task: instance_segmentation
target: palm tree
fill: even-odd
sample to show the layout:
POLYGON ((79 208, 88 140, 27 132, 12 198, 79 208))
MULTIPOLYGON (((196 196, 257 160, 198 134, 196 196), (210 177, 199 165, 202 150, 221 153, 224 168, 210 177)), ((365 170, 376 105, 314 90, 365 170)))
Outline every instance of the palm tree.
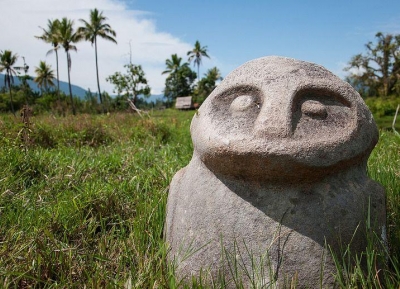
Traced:
POLYGON ((44 61, 40 61, 39 66, 35 68, 35 72, 37 75, 35 79, 34 80, 38 85, 38 86, 43 92, 43 87, 46 92, 48 92, 49 85, 50 86, 55 86, 53 81, 54 77, 54 71, 52 70, 50 65, 46 64, 46 62, 44 61))
POLYGON ((200 65, 202 61, 202 57, 205 57, 210 58, 207 53, 207 46, 205 46, 201 47, 201 46, 198 40, 197 40, 193 49, 192 50, 187 52, 188 57, 189 56, 188 60, 190 63, 193 59, 195 67, 197 65, 198 70, 197 74, 198 78, 200 77, 199 68, 200 65))
POLYGON ((4 50, 6 51, 0 53, 0 72, 3 72, 5 69, 5 86, 7 86, 8 85, 10 97, 11 109, 14 116, 16 117, 15 110, 14 110, 12 94, 11 85, 14 81, 13 75, 16 76, 17 74, 14 68, 13 67, 16 62, 18 58, 18 54, 14 54, 9 50, 4 50))
MULTIPOLYGON (((188 67, 190 65, 186 62, 182 64, 181 65, 182 59, 182 58, 177 56, 177 54, 171 54, 171 59, 167 59, 166 62, 166 70, 161 73, 164 74, 169 74, 168 78, 167 76, 167 82, 169 78, 170 79, 176 84, 176 83, 178 79, 178 74, 180 70, 184 67, 188 67)), ((177 92, 177 88, 175 87, 172 89, 175 90, 175 95, 177 92)))
POLYGON ((60 46, 59 43, 59 27, 60 23, 59 19, 51 20, 49 18, 47 26, 47 30, 43 28, 39 27, 43 30, 43 34, 40 36, 34 36, 38 39, 40 39, 47 43, 51 43, 52 45, 52 49, 50 49, 47 53, 47 55, 53 52, 54 51, 56 56, 56 60, 57 80, 57 93, 59 101, 60 101, 60 97, 59 90, 60 92, 59 83, 59 75, 58 54, 58 50, 60 46))
POLYGON ((73 101, 71 83, 70 79, 71 61, 70 50, 77 51, 76 46, 72 44, 80 41, 82 37, 80 33, 74 32, 73 26, 74 22, 64 17, 60 22, 58 29, 58 34, 60 43, 63 47, 66 53, 67 57, 68 75, 69 91, 73 115, 77 114, 75 108, 73 101))
POLYGON ((90 21, 88 22, 83 19, 79 20, 85 25, 78 28, 78 33, 82 34, 86 41, 90 41, 93 47, 94 43, 95 53, 96 68, 98 91, 99 95, 99 99, 101 106, 103 103, 99 81, 98 63, 97 50, 97 36, 98 36, 104 39, 112 42, 117 43, 113 37, 116 37, 116 32, 111 29, 110 25, 103 22, 108 19, 100 12, 96 8, 90 11, 90 21))
POLYGON ((190 65, 186 62, 182 64, 181 65, 182 58, 177 56, 177 54, 173 54, 172 56, 171 54, 171 59, 167 59, 166 61, 166 65, 167 69, 166 70, 162 72, 162 74, 166 74, 168 73, 171 75, 176 74, 182 66, 186 66, 190 65))
POLYGON ((223 79, 221 73, 217 67, 212 67, 214 68, 209 69, 205 75, 206 78, 211 82, 215 84, 217 81, 221 81, 223 79))
POLYGON ((197 87, 197 94, 200 99, 205 99, 215 88, 217 84, 217 82, 222 80, 222 77, 220 72, 218 68, 216 67, 212 67, 214 68, 209 69, 202 79, 198 82, 197 87))

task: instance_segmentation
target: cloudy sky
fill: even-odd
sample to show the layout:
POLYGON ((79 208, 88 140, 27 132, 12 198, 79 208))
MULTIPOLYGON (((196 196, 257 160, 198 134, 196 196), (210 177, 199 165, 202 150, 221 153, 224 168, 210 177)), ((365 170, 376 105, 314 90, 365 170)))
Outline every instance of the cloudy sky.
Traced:
MULTIPOLYGON (((297 1, 247 0, 218 1, 212 0, 195 1, 191 0, 71 0, 66 1, 54 0, 0 0, 2 11, 0 19, 0 50, 10 50, 25 58, 30 68, 30 74, 34 76, 34 67, 38 65, 40 60, 45 60, 55 69, 55 54, 45 56, 51 46, 33 37, 42 33, 40 27, 46 27, 48 19, 67 17, 75 21, 75 27, 81 25, 79 18, 88 20, 90 9, 98 8, 107 17, 107 21, 117 33, 118 45, 99 39, 99 63, 101 88, 112 94, 113 86, 105 81, 106 77, 118 71, 124 72, 123 65, 129 63, 130 51, 133 63, 142 65, 154 94, 161 94, 164 87, 165 76, 160 74, 165 68, 165 60, 175 53, 186 60, 186 54, 198 39, 202 46, 207 46, 211 59, 205 59, 200 70, 201 75, 216 65, 225 77, 232 69, 249 60, 268 55, 278 55, 296 58, 320 64, 342 77, 346 76, 343 69, 352 56, 365 51, 364 45, 369 41, 373 41, 377 32, 400 34, 400 0, 338 0, 334 1, 322 0, 297 1)), ((85 89, 97 90, 95 70, 94 48, 87 42, 77 43, 78 53, 72 52, 71 82, 85 89)), ((60 79, 67 81, 66 55, 60 49, 60 79)), ((23 65, 22 57, 17 64, 23 65)))

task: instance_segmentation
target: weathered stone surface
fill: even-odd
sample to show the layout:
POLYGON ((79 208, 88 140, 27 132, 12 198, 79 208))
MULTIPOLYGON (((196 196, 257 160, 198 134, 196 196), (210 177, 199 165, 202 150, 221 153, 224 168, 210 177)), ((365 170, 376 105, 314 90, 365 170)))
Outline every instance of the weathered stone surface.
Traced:
POLYGON ((177 263, 179 276, 183 278, 198 275, 201 269, 208 270, 210 276, 216 278, 220 269, 229 278, 233 278, 232 271, 242 275, 247 288, 251 279, 257 279, 259 284, 267 284, 276 279, 279 286, 283 286, 284 280, 297 275, 298 288, 308 287, 313 288, 335 286, 332 274, 336 272, 331 256, 325 245, 325 241, 339 254, 341 244, 347 245, 353 238, 352 247, 355 252, 361 252, 365 247, 364 225, 370 203, 372 221, 376 232, 385 238, 385 200, 383 187, 366 177, 366 162, 378 139, 378 132, 371 114, 358 94, 352 87, 319 65, 282 57, 265 57, 248 62, 231 72, 206 100, 192 120, 191 129, 194 151, 191 162, 174 176, 170 189, 167 208, 166 237, 171 249, 169 258, 177 263), (238 269, 232 269, 235 259, 238 269))

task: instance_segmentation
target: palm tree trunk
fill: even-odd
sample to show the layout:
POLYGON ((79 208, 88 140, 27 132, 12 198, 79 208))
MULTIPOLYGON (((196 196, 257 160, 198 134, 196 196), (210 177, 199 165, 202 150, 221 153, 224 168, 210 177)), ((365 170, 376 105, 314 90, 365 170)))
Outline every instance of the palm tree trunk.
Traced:
POLYGON ((102 112, 104 113, 105 112, 104 108, 103 101, 100 88, 99 79, 98 65, 97 48, 97 39, 96 37, 94 41, 95 45, 95 55, 96 67, 97 81, 99 97, 100 104, 102 108, 102 112))
POLYGON ((10 80, 8 80, 9 91, 10 97, 11 110, 14 116, 15 118, 16 116, 16 115, 13 104, 12 92, 11 87, 10 80))
POLYGON ((59 66, 58 55, 58 51, 59 50, 55 49, 56 58, 56 62, 57 78, 57 94, 58 102, 57 109, 60 108, 61 108, 61 112, 60 113, 65 117, 64 105, 62 105, 61 101, 60 90, 59 73, 59 66))
POLYGON ((73 115, 76 115, 76 112, 74 104, 72 95, 72 91, 70 77, 71 61, 70 55, 68 51, 67 53, 67 58, 68 74, 69 91, 70 96, 72 111, 73 115))

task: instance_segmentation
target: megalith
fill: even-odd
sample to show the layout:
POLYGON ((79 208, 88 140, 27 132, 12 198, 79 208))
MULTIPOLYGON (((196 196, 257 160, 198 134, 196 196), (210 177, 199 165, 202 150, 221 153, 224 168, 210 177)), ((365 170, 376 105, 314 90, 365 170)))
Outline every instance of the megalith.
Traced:
POLYGON ((175 264, 178 276, 189 280, 193 275, 215 281, 221 274, 226 277, 229 287, 235 287, 238 279, 242 280, 244 287, 276 285, 281 287, 295 279, 298 288, 333 288, 335 268, 330 250, 339 255, 343 247, 349 244, 356 254, 366 248, 365 224, 368 217, 375 233, 385 240, 385 197, 383 188, 366 175, 367 160, 378 139, 378 130, 371 114, 359 94, 348 84, 320 65, 288 58, 273 56, 249 61, 231 72, 208 97, 193 118, 190 129, 194 148, 193 156, 189 164, 175 175, 170 185, 167 207, 166 240, 170 247, 168 258, 175 264))

